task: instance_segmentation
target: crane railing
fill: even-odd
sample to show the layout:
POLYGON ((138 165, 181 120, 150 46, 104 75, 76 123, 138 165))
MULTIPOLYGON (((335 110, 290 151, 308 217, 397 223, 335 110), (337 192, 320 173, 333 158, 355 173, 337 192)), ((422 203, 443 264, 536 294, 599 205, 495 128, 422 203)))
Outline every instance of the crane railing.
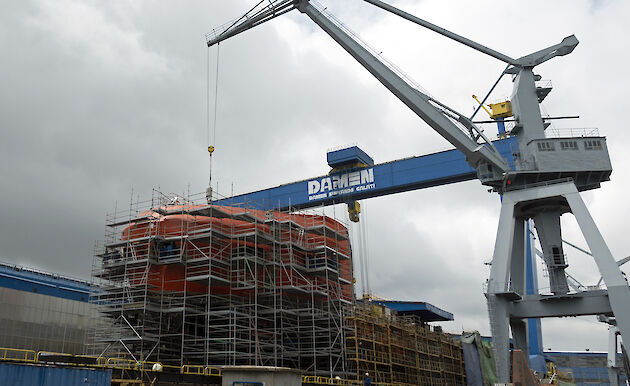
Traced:
POLYGON ((548 138, 562 138, 585 137, 598 137, 600 136, 598 128, 550 128, 545 131, 548 138))

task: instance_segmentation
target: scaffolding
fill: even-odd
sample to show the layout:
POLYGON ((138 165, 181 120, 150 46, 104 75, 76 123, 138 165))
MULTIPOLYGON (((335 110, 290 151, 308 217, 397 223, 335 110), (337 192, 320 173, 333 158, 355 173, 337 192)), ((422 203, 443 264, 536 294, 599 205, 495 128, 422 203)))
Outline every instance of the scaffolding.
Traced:
POLYGON ((413 385, 465 385, 465 374, 461 341, 448 334, 443 333, 439 327, 431 327, 414 316, 400 316, 387 307, 366 302, 359 302, 345 319, 349 332, 346 337, 346 344, 348 369, 357 379, 361 379, 368 373, 374 383, 413 385))
POLYGON ((119 211, 107 216, 105 241, 95 252, 92 276, 97 283, 90 299, 101 311, 90 334, 90 352, 95 355, 115 356, 138 361, 153 361, 171 365, 255 365, 299 368, 309 375, 346 377, 345 344, 349 326, 343 321, 352 306, 353 288, 351 249, 346 225, 319 212, 263 211, 244 206, 230 207, 206 204, 204 195, 182 197, 154 192, 150 201, 131 202, 128 210, 119 211))

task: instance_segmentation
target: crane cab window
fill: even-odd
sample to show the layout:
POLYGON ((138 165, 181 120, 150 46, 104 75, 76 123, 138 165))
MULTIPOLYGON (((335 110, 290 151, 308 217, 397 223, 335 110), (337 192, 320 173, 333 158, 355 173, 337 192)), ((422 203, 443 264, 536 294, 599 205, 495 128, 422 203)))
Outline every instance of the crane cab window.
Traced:
POLYGON ((560 145, 562 150, 576 150, 578 149, 577 142, 575 141, 560 141, 560 145))
POLYGON ((602 150, 602 145, 600 140, 587 140, 584 142, 585 148, 585 150, 602 150))
POLYGON ((550 142, 538 142, 537 145, 539 151, 555 151, 555 148, 554 143, 550 142))

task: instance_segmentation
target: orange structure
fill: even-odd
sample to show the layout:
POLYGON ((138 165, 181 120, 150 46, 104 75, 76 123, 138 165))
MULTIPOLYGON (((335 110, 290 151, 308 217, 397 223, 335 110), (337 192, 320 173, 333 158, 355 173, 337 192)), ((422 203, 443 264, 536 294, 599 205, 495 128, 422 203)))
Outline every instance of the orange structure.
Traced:
POLYGON ((92 338, 92 352, 177 365, 265 365, 301 368, 309 374, 333 376, 347 374, 344 356, 345 333, 344 318, 352 305, 353 285, 351 250, 347 228, 340 222, 322 214, 263 211, 245 208, 208 205, 195 200, 169 197, 157 193, 151 202, 134 204, 128 212, 109 215, 107 241, 96 253, 93 275, 101 288, 91 296, 106 320, 95 327, 92 338))

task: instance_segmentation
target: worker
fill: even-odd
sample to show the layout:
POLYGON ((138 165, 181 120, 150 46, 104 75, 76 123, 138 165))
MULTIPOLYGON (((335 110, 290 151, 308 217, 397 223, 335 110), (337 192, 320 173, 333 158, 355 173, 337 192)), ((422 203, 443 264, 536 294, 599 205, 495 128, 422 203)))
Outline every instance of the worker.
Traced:
POLYGON ((371 378, 369 376, 369 372, 368 374, 366 371, 365 376, 363 383, 364 386, 368 386, 371 385, 371 378))

